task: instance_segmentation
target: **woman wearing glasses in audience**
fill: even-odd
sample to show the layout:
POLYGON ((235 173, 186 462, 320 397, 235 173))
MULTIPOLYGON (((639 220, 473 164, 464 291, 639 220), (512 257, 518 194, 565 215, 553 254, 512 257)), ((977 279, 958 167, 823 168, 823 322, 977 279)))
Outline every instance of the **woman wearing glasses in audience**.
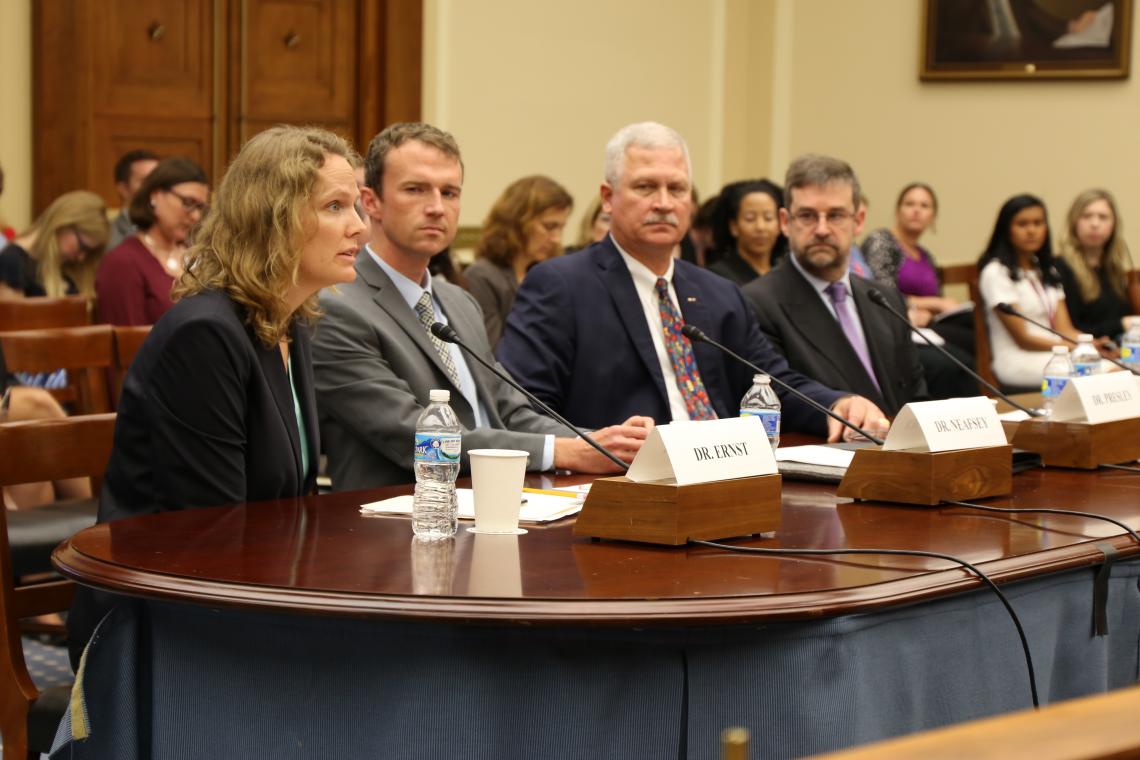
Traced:
MULTIPOLYGON (((118 410, 114 447, 105 475, 99 509, 100 522, 161 511, 294 497, 313 492, 319 448, 309 332, 318 314, 316 294, 323 288, 355 279, 355 257, 364 241, 365 226, 356 210, 359 194, 352 167, 359 159, 343 139, 322 129, 278 126, 256 135, 242 147, 218 187, 215 203, 188 252, 186 266, 173 293, 175 304, 152 330, 128 370, 118 410)), ((69 619, 73 663, 111 599, 81 591, 69 619)))
POLYGON ((783 189, 767 179, 731 183, 722 188, 713 221, 714 243, 721 256, 707 268, 741 286, 767 273, 783 258, 787 251, 787 240, 780 229, 778 211, 783 205, 783 189))
POLYGON ((15 299, 29 297, 80 295, 94 297, 95 273, 110 233, 104 202, 96 194, 85 191, 73 191, 60 196, 40 216, 27 231, 17 237, 0 252, 0 299, 15 299))
POLYGON ((106 254, 99 268, 96 281, 100 321, 116 325, 151 325, 171 307, 171 288, 182 271, 184 254, 190 233, 201 221, 208 207, 209 189, 205 174, 197 164, 186 158, 176 157, 162 160, 145 179, 130 202, 129 217, 139 230, 106 254))
POLYGON ((1076 340, 1078 333, 1071 323, 1054 258, 1044 202, 1034 196, 1022 194, 1009 199, 999 212, 989 244, 979 260, 979 285, 987 315, 995 375, 1002 384, 1013 389, 1036 389, 1040 387, 1043 368, 1050 358, 1052 347, 1062 341, 1054 335, 1015 316, 999 312, 996 308, 1001 303, 1009 304, 1026 316, 1076 340))
POLYGON ((573 199, 561 185, 548 177, 536 175, 520 179, 509 185, 493 206, 486 219, 475 250, 476 260, 464 273, 467 288, 475 298, 482 310, 490 344, 493 348, 499 340, 519 286, 531 265, 562 254, 562 234, 572 209, 573 199))
POLYGON ((1069 210, 1067 230, 1061 244, 1057 265, 1071 318, 1077 330, 1114 341, 1125 329, 1124 318, 1136 313, 1136 305, 1129 300, 1127 277, 1132 265, 1131 255, 1122 235, 1121 222, 1113 196, 1105 190, 1091 188, 1078 195, 1069 210))

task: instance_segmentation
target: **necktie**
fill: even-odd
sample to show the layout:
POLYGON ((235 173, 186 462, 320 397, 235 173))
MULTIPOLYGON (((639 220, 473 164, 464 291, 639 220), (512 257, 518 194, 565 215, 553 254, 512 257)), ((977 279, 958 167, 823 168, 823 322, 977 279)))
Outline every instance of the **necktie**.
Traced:
POLYGON ((428 337, 437 351, 451 381, 455 387, 459 388, 459 376, 450 352, 444 342, 431 333, 430 328, 436 321, 434 309, 430 293, 425 291, 421 296, 415 308, 421 322, 424 326, 428 333, 428 337))
POLYGON ((679 313, 669 296, 667 280, 659 277, 656 282, 660 316, 664 333, 665 346, 672 365, 675 381, 685 403, 691 420, 710 420, 717 418, 699 374, 690 342, 682 335, 681 330, 684 323, 679 313))
POLYGON ((877 389, 881 390, 870 359, 867 345, 863 337, 856 327, 845 305, 848 296, 846 285, 842 282, 833 282, 824 289, 833 304, 838 321, 845 336, 856 353, 868 376, 877 389))

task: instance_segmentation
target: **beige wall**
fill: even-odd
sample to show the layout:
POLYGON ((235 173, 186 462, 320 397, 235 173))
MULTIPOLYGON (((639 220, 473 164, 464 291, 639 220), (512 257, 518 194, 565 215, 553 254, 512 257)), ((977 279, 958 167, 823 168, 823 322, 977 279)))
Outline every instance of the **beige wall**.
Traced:
POLYGON ((4 120, 0 128, 0 164, 5 174, 5 190, 0 199, 0 222, 20 229, 30 222, 31 206, 31 0, 1 0, 0 5, 0 26, 4 39, 0 49, 0 110, 4 120))

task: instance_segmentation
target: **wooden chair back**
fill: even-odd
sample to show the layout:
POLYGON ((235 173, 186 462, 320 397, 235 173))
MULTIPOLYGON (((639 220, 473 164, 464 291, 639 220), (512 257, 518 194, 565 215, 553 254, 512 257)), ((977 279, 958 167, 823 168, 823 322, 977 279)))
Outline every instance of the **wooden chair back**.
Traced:
MULTIPOLYGON (((1000 387, 992 367, 992 353, 986 319, 986 307, 981 297, 978 281, 978 271, 975 263, 940 268, 940 277, 943 285, 967 285, 969 298, 974 304, 973 319, 976 371, 982 378, 996 387, 1000 387)), ((992 392, 983 385, 979 384, 979 393, 992 397, 992 392)))
POLYGON ((0 333, 0 344, 8 372, 52 372, 60 368, 68 370, 68 385, 64 388, 52 390, 52 394, 62 403, 71 405, 72 412, 82 414, 94 414, 111 412, 113 408, 108 387, 108 373, 114 362, 112 327, 105 325, 18 331, 0 333))
MULTIPOLYGON (((57 578, 18 586, 13 570, 6 511, 0 507, 0 663, 0 738, 5 758, 24 758, 29 755, 28 717, 41 694, 29 675, 23 654, 20 626, 21 619, 68 610, 74 593, 74 582, 57 578)), ((111 455, 115 421, 114 413, 0 424, 0 486, 84 476, 90 477, 95 491, 111 455)))
POLYGON ((135 356, 150 332, 152 326, 120 326, 113 328, 114 338, 114 362, 115 368, 113 382, 113 398, 116 409, 127 372, 135 356))
POLYGON ((12 300, 0 300, 0 332, 23 330, 84 326, 91 323, 89 302, 84 296, 69 296, 57 298, 31 298, 12 300))

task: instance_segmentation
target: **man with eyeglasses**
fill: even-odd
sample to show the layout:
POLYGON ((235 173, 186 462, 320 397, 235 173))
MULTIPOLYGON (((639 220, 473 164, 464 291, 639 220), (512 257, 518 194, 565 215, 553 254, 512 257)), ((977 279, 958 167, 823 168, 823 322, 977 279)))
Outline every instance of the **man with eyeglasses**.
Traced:
MULTIPOLYGON (((577 425, 592 427, 636 414, 653 417, 657 422, 737 416, 740 401, 752 384, 753 373, 706 344, 692 344, 679 331, 687 322, 858 425, 878 424, 884 415, 867 399, 826 387, 791 369, 758 330, 755 317, 735 283, 672 256, 673 248, 686 233, 690 220, 691 167, 686 143, 673 129, 650 121, 623 127, 607 144, 601 195, 605 212, 612 214, 610 235, 581 252, 543 262, 532 269, 521 284, 496 355, 517 380, 577 425)), ((841 425, 781 390, 784 429, 839 439, 841 425)))
POLYGON ((929 397, 921 365, 907 326, 870 300, 869 292, 879 290, 900 313, 906 314, 905 302, 897 291, 849 273, 849 253, 855 237, 863 228, 866 210, 860 202, 859 182, 849 164, 833 157, 809 154, 796 159, 790 166, 785 179, 786 207, 779 210, 780 226, 788 239, 791 256, 771 273, 745 286, 743 291, 757 313, 762 331, 795 369, 824 384, 848 388, 868 398, 889 414, 894 416, 905 403, 929 397))

